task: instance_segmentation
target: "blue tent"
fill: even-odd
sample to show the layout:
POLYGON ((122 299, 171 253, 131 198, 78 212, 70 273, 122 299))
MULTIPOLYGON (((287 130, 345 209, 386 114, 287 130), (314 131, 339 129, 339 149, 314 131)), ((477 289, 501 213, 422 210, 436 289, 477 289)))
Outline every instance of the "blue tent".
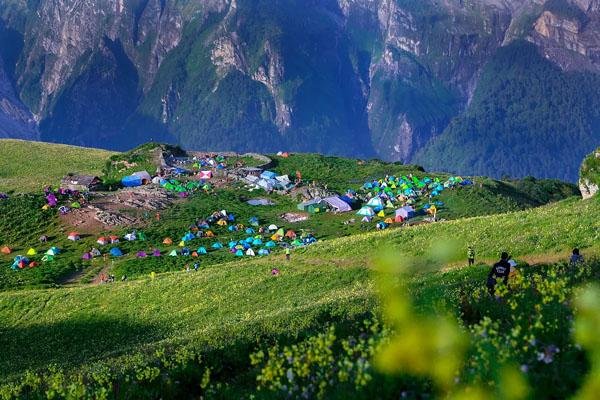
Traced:
POLYGON ((231 225, 229 226, 228 227, 228 231, 233 232, 238 230, 238 229, 235 225, 231 225))
POLYGON ((207 254, 207 251, 205 247, 199 247, 197 251, 198 254, 207 254))
POLYGON ((260 249, 258 252, 259 255, 261 256, 265 256, 270 254, 269 250, 265 249, 260 249))
POLYGON ((274 172, 270 171, 264 171, 260 176, 260 178, 267 179, 267 180, 272 179, 273 179, 278 175, 274 172))
POLYGON ((244 255, 244 252, 241 250, 237 250, 235 254, 236 256, 240 257, 244 255))
POLYGON ((254 226, 258 226, 259 224, 259 219, 256 217, 252 217, 247 221, 251 224, 250 225, 254 226))
POLYGON ((143 185, 142 178, 134 175, 130 175, 132 176, 126 176, 122 178, 121 182, 124 187, 135 187, 143 185))
POLYGON ((235 247, 237 245, 237 241, 231 241, 228 243, 228 247, 231 248, 235 247))
POLYGON ((252 245, 257 246, 261 246, 263 242, 262 241, 261 239, 254 239, 252 243, 252 245))
POLYGON ((254 234, 255 232, 255 230, 251 228, 247 228, 245 231, 246 234, 254 234))
POLYGON ((195 239, 195 235, 190 232, 189 232, 184 235, 184 236, 181 240, 184 242, 190 241, 194 239, 195 239))
POLYGON ((276 243, 274 241, 270 241, 266 243, 265 246, 269 248, 272 248, 276 246, 276 243))
POLYGON ((119 257, 123 256, 123 255, 122 251, 118 248, 117 247, 110 249, 110 255, 114 257, 119 257))
POLYGON ((223 247, 223 245, 219 242, 217 242, 212 245, 213 250, 214 249, 222 249, 223 247))

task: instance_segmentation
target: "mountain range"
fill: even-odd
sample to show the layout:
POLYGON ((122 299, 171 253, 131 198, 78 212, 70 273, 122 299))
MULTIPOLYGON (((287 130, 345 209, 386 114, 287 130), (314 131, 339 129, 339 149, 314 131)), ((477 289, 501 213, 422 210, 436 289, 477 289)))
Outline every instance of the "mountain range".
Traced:
POLYGON ((280 150, 311 152, 400 161, 451 172, 515 177, 530 175, 576 180, 580 160, 600 143, 600 0, 101 0, 0 0, 0 136, 125 150, 148 140, 176 142, 187 148, 270 152, 280 150))

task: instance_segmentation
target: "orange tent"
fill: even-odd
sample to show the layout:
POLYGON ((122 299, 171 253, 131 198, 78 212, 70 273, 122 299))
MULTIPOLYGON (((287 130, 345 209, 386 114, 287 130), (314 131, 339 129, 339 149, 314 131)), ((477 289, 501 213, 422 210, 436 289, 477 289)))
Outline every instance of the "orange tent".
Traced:
POLYGON ((11 250, 8 246, 4 246, 0 251, 3 254, 8 255, 12 253, 12 248, 11 250))
POLYGON ((294 239, 298 236, 297 235, 293 230, 288 230, 285 235, 285 237, 290 239, 294 239))
POLYGON ((205 236, 209 238, 215 237, 214 233, 211 231, 209 230, 205 232, 205 236))
POLYGON ((394 220, 391 218, 386 218, 384 222, 388 224, 390 224, 394 223, 394 220))
POLYGON ((172 245, 173 243, 172 239, 168 237, 164 239, 162 243, 165 245, 172 245))

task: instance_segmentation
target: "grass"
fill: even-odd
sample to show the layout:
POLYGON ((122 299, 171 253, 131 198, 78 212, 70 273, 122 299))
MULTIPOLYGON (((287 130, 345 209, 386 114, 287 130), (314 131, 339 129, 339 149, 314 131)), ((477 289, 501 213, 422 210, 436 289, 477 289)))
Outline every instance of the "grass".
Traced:
POLYGON ((0 191, 31 192, 41 192, 43 187, 49 185, 56 186, 62 177, 68 173, 76 173, 96 175, 100 175, 106 159, 114 153, 102 150, 84 148, 66 145, 4 139, 0 139, 0 191))
MULTIPOLYGON (((129 282, 97 287, 82 286, 62 289, 8 292, 0 293, 0 317, 4 322, 0 337, 0 347, 7 350, 0 364, 4 379, 20 374, 27 368, 39 368, 53 362, 71 369, 98 360, 110 361, 118 356, 161 344, 176 345, 187 343, 206 350, 231 346, 252 347, 259 338, 296 337, 314 329, 327 320, 351 320, 372 310, 376 304, 369 269, 370 261, 383 249, 405 256, 423 257, 430 244, 450 238, 458 251, 454 259, 462 258, 467 243, 475 245, 479 259, 494 259, 500 250, 509 249, 515 256, 558 253, 577 245, 590 252, 599 246, 600 223, 595 217, 600 209, 600 202, 571 200, 532 210, 376 233, 371 233, 328 241, 294 253, 292 263, 286 264, 281 257, 258 259, 207 266, 197 273, 169 273, 129 282), (274 265, 282 269, 281 277, 272 277, 269 271, 274 265)), ((465 273, 458 270, 446 273, 434 271, 426 277, 417 278, 440 291, 438 280, 441 274, 451 281, 465 273)))

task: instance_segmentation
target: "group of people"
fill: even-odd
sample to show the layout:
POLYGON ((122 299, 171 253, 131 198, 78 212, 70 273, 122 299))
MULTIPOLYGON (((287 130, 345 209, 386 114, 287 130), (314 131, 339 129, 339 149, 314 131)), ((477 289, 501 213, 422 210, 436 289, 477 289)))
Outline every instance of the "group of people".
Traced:
MULTIPOLYGON (((509 277, 516 273, 517 263, 509 254, 508 252, 502 252, 499 261, 494 264, 488 274, 486 284, 490 295, 494 296, 497 283, 501 280, 504 285, 508 285, 509 277)), ((575 266, 584 262, 584 259, 578 248, 573 249, 573 250, 569 260, 570 266, 575 266)), ((475 264, 475 249, 470 245, 467 250, 467 255, 468 265, 471 266, 475 264)))

